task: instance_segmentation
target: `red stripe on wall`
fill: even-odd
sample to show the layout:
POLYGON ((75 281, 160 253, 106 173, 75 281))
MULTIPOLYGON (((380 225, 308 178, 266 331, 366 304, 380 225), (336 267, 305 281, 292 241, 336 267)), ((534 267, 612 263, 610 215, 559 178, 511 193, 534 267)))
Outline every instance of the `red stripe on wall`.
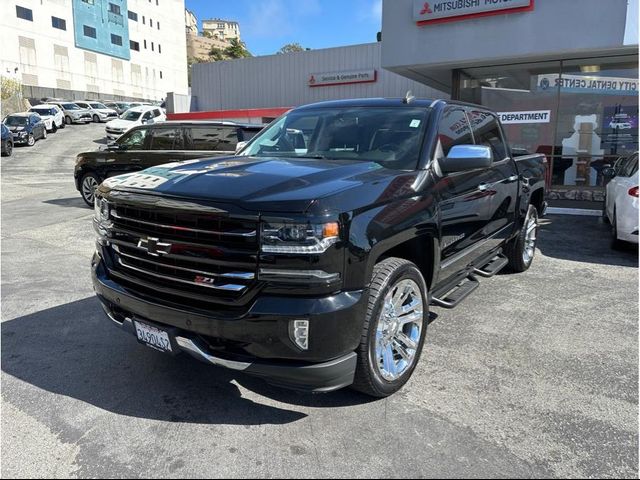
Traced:
POLYGON ((234 118, 276 117, 280 116, 291 109, 291 107, 278 107, 276 108, 254 109, 224 110, 214 111, 205 111, 181 113, 171 113, 167 114, 168 120, 216 120, 234 118))

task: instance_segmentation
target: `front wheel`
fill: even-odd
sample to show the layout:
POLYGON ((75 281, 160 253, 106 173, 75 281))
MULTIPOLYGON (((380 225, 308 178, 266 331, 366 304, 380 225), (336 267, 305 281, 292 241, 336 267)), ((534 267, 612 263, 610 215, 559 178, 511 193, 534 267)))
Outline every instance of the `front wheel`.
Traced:
POLYGON ((32 146, 34 145, 36 140, 35 141, 35 137, 31 132, 28 136, 27 143, 27 145, 31 147, 32 146))
POLYGON ((426 282, 416 265, 406 260, 392 257, 384 260, 374 267, 373 276, 369 292, 368 306, 361 341, 357 351, 358 359, 353 388, 368 395, 376 397, 386 397, 396 392, 404 386, 411 376, 420 357, 425 337, 428 317, 428 300, 426 282))
POLYGON ((93 118, 93 122, 96 123, 100 123, 100 119, 99 116, 94 114, 93 118))
POLYGON ((66 127, 66 123, 65 120, 62 120, 60 125, 59 127, 60 129, 64 129, 66 127))
POLYGON ((66 116, 65 118, 65 122, 68 126, 69 125, 72 123, 72 120, 70 116, 66 116))
POLYGON ((94 207, 94 197, 96 188, 99 186, 100 182, 99 178, 95 174, 91 173, 87 173, 82 177, 81 184, 81 195, 86 204, 90 207, 94 207))
POLYGON ((538 214, 537 210, 533 205, 529 205, 526 217, 522 228, 518 235, 505 246, 504 252, 508 259, 508 268, 515 273, 520 273, 526 271, 531 265, 535 254, 535 250, 537 242, 538 224, 538 214))
POLYGON ((52 130, 51 128, 52 133, 56 133, 58 129, 57 124, 56 126, 55 121, 52 125, 52 130))
POLYGON ((45 127, 43 130, 42 139, 46 139, 47 137, 47 131, 45 127))

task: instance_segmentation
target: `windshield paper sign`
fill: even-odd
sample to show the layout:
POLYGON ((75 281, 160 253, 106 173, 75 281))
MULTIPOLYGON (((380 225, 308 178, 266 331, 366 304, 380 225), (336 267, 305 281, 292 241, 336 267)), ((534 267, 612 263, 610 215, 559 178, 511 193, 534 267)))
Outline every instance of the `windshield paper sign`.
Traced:
POLYGON ((455 20, 455 17, 462 17, 478 15, 483 15, 514 13, 521 11, 528 11, 533 9, 534 4, 533 0, 433 0, 429 1, 419 0, 414 0, 414 19, 418 24, 422 24, 438 20, 449 19, 455 20))

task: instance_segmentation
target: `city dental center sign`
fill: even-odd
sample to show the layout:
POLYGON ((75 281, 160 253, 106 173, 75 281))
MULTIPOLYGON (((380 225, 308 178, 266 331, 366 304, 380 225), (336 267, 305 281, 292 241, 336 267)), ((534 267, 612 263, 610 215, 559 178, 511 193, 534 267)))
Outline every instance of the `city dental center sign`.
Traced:
POLYGON ((433 23, 463 20, 469 18, 493 15, 531 11, 534 7, 534 0, 434 0, 430 1, 418 0, 414 0, 414 19, 418 25, 433 23))

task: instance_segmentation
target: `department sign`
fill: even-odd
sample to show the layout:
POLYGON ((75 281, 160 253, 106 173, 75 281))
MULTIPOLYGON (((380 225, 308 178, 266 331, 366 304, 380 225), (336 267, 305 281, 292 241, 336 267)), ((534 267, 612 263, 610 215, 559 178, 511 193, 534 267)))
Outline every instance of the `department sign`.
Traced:
POLYGON ((317 87, 362 83, 371 83, 377 81, 377 71, 374 69, 367 69, 365 70, 359 70, 342 72, 322 73, 313 73, 309 76, 308 83, 309 87, 317 87))
POLYGON ((463 20, 469 18, 485 16, 520 12, 533 10, 534 6, 534 0, 433 0, 429 1, 419 0, 414 0, 414 19, 419 25, 442 22, 463 20))

